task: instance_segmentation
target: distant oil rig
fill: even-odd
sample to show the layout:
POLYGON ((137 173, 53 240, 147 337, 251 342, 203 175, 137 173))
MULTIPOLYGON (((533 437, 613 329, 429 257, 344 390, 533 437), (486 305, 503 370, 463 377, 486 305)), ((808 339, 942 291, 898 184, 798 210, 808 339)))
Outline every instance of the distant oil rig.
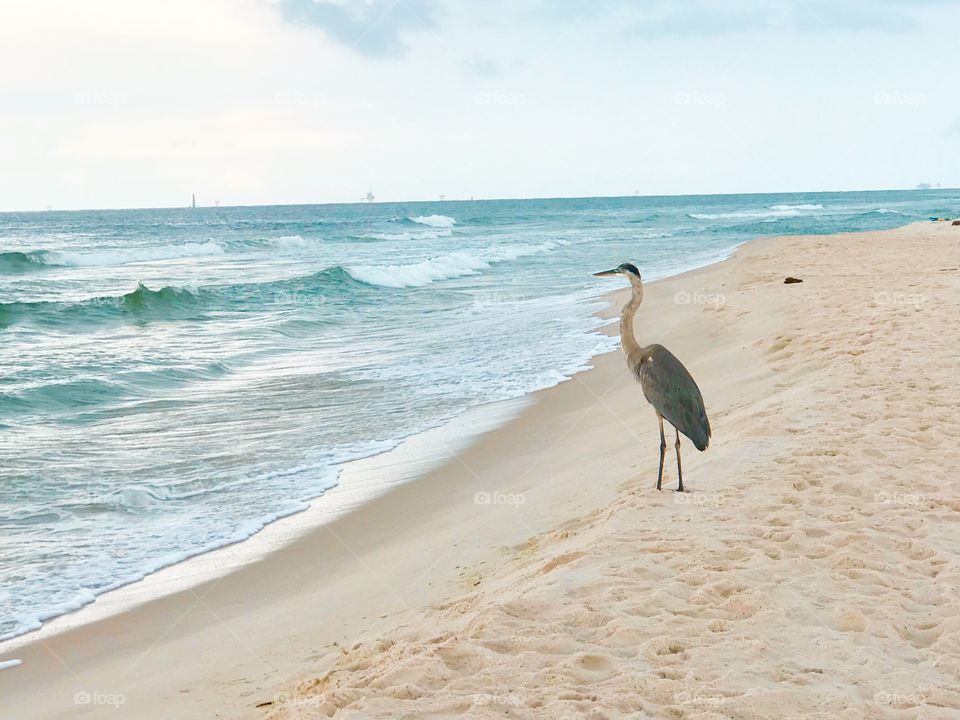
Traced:
POLYGON ((365 195, 361 198, 361 202, 369 202, 371 203, 375 201, 375 196, 372 192, 372 188, 369 188, 365 195))
MULTIPOLYGON (((194 192, 191 197, 191 203, 189 207, 192 209, 196 209, 197 207, 196 200, 196 196, 194 192)), ((220 200, 214 200, 212 207, 220 207, 220 200)))

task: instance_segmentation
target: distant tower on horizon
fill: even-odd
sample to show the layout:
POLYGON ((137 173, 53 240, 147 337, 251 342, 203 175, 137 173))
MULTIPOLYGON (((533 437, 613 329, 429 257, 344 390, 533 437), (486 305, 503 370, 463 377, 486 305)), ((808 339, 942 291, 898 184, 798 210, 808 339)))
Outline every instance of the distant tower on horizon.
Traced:
POLYGON ((196 193, 192 194, 191 208, 195 209, 196 207, 196 201, 195 194, 196 193))
POLYGON ((372 192, 372 188, 370 188, 365 195, 361 199, 361 201, 366 202, 375 202, 375 197, 372 192))

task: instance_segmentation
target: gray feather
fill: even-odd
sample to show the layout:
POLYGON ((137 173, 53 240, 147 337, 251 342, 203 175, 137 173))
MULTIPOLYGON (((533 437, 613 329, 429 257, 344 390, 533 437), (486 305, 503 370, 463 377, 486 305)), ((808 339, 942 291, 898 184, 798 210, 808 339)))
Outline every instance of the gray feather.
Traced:
POLYGON ((690 374, 681 362, 663 346, 655 344, 643 348, 641 359, 633 368, 634 373, 641 384, 645 396, 658 413, 692 441, 699 451, 703 451, 708 447, 711 431, 700 390, 690 374))

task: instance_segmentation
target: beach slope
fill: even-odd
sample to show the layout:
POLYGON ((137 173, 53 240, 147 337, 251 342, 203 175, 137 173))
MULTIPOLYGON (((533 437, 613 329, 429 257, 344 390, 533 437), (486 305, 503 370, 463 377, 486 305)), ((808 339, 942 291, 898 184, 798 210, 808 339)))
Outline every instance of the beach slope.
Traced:
MULTIPOLYGON (((675 493, 675 462, 669 448, 663 493, 655 490, 659 437, 655 416, 618 353, 598 357, 595 368, 541 394, 515 421, 482 437, 447 464, 237 572, 18 649, 23 665, 0 673, 0 710, 12 717, 116 717, 116 709, 94 701, 121 695, 129 717, 356 718, 438 717, 755 718, 949 718, 960 713, 960 470, 957 370, 960 341, 960 228, 923 224, 877 233, 761 239, 744 246, 725 262, 649 285, 636 328, 640 343, 661 342, 684 362, 702 388, 714 435, 703 455, 684 442, 685 494, 675 493)), ((611 312, 626 298, 618 291, 611 312)))

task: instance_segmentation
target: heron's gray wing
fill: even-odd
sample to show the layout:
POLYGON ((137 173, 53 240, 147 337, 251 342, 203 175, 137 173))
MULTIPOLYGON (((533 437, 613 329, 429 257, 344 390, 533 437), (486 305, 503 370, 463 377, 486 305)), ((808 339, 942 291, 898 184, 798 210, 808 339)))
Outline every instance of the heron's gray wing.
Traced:
POLYGON ((691 440, 701 452, 708 446, 711 432, 701 393, 695 381, 681 362, 662 345, 652 345, 644 349, 642 362, 637 372, 644 394, 648 400, 660 414, 691 440))

